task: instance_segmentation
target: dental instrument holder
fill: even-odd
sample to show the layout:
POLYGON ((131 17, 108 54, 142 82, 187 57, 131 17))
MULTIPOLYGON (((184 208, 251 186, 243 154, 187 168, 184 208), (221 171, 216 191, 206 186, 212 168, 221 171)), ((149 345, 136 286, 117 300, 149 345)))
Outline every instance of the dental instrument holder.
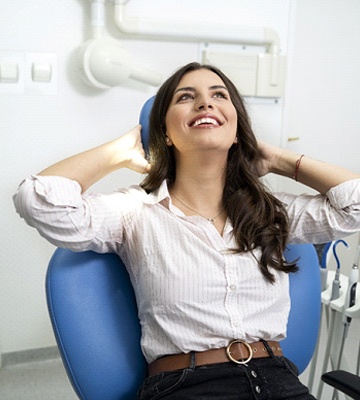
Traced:
MULTIPOLYGON (((338 271, 341 268, 337 268, 337 271, 328 271, 327 287, 325 291, 322 292, 321 297, 323 305, 331 310, 334 323, 336 316, 341 316, 341 322, 346 321, 347 327, 343 325, 345 329, 343 331, 343 339, 346 339, 347 333, 349 326, 348 318, 360 318, 360 292, 358 289, 357 292, 353 289, 351 297, 351 286, 357 285, 359 277, 358 273, 357 265, 359 258, 357 254, 350 276, 348 277, 338 271), (339 291, 337 291, 337 282, 334 285, 334 280, 339 282, 339 291), (353 304, 354 305, 350 305, 350 297, 353 304)), ((329 329, 330 334, 328 340, 328 347, 330 347, 332 339, 334 335, 333 329, 329 329)), ((323 385, 323 381, 320 381, 319 388, 316 398, 320 399, 323 385)), ((341 352, 340 350, 338 361, 335 367, 340 366, 341 360, 341 352)), ((358 248, 358 255, 360 252, 360 248, 358 248)), ((324 365, 324 373, 326 369, 324 365)))
MULTIPOLYGON (((358 263, 359 255, 359 249, 358 247, 357 255, 352 267, 350 275, 348 279, 348 283, 345 298, 342 315, 343 333, 340 347, 336 369, 339 370, 341 365, 342 358, 345 342, 346 341, 350 325, 352 318, 347 315, 346 309, 355 305, 356 295, 356 290, 357 284, 359 277, 358 263)), ((336 399, 338 395, 337 389, 335 387, 333 394, 332 400, 336 399)))
POLYGON ((356 257, 351 270, 348 283, 348 288, 346 293, 345 304, 343 315, 343 324, 350 324, 352 317, 348 316, 346 310, 349 308, 351 308, 356 305, 357 286, 359 279, 359 269, 358 267, 360 255, 360 244, 357 249, 356 257))
POLYGON ((349 278, 343 274, 339 275, 340 288, 339 292, 339 296, 337 299, 331 300, 332 288, 331 283, 334 277, 335 271, 329 271, 328 280, 328 286, 326 290, 322 292, 321 297, 322 303, 327 306, 332 310, 345 315, 346 317, 353 318, 360 318, 360 291, 358 290, 355 297, 353 306, 348 306, 346 301, 347 297, 349 278))

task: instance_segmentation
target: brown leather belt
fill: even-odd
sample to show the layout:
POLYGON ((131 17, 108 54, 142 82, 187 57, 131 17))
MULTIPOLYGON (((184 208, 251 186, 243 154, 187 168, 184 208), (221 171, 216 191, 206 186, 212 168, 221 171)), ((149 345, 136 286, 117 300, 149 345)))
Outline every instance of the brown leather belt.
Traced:
MULTIPOLYGON (((195 356, 195 366, 200 366, 219 363, 229 362, 233 362, 237 364, 247 364, 252 358, 262 358, 269 357, 272 355, 268 350, 264 342, 258 342, 250 343, 240 340, 234 340, 226 347, 217 349, 213 349, 202 352, 194 352, 195 356)), ((162 372, 166 372, 184 369, 190 367, 191 363, 191 353, 187 354, 184 353, 180 354, 162 357, 149 364, 148 369, 149 376, 155 375, 162 372)), ((282 356, 283 354, 279 342, 273 341, 266 341, 267 345, 275 356, 282 356)))

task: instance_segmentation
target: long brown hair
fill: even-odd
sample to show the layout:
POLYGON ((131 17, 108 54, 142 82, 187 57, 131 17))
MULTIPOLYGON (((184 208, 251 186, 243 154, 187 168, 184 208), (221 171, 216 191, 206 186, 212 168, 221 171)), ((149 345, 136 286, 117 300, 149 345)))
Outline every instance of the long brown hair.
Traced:
POLYGON ((286 211, 282 203, 270 193, 259 178, 257 167, 258 163, 261 158, 256 139, 251 127, 250 121, 242 99, 236 87, 226 75, 214 66, 190 63, 176 71, 160 88, 155 98, 150 117, 149 161, 152 165, 152 169, 141 185, 146 191, 151 192, 157 189, 165 178, 171 184, 176 179, 176 165, 173 148, 166 145, 165 136, 166 129, 165 118, 175 90, 182 77, 189 72, 204 69, 212 71, 221 78, 228 90, 237 113, 237 134, 238 141, 229 149, 225 184, 222 201, 228 216, 232 223, 238 252, 252 251, 256 248, 261 248, 261 257, 259 261, 261 271, 267 280, 274 283, 274 276, 268 267, 285 272, 295 272, 297 268, 295 263, 286 263, 283 258, 283 254, 288 238, 288 219, 286 211))

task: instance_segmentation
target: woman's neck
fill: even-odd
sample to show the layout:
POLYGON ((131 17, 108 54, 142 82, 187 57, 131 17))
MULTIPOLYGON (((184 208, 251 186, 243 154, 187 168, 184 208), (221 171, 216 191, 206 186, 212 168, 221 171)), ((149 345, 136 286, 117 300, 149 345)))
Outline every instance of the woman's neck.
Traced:
POLYGON ((177 198, 181 200, 187 205, 205 215, 216 215, 223 207, 222 201, 226 172, 226 162, 220 163, 210 157, 204 158, 195 157, 185 160, 177 160, 176 175, 176 179, 169 189, 177 198))

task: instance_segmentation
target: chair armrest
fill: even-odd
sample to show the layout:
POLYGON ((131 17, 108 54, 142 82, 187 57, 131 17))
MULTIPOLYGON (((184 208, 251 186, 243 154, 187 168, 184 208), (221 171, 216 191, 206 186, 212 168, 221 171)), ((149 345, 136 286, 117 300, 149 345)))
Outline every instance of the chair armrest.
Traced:
POLYGON ((338 370, 334 371, 328 372, 322 375, 321 379, 326 383, 335 388, 339 390, 345 394, 356 400, 360 400, 360 377, 352 373, 347 372, 342 370, 338 370))

